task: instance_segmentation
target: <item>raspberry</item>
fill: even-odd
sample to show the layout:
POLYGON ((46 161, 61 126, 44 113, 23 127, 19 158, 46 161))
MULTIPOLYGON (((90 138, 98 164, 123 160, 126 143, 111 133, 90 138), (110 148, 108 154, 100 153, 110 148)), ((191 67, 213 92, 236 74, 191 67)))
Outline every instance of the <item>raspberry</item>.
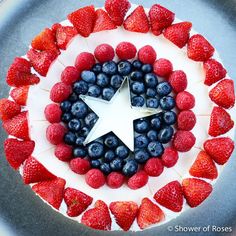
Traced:
POLYGON ((85 180, 88 185, 95 189, 97 189, 104 185, 106 180, 105 181, 105 177, 104 175, 100 170, 96 169, 92 169, 90 170, 86 173, 85 180))
POLYGON ((178 153, 175 149, 171 147, 166 147, 168 148, 165 148, 164 152, 161 158, 162 158, 162 162, 164 166, 168 168, 172 167, 177 163, 178 159, 178 153))
POLYGON ((173 70, 173 66, 172 63, 168 60, 163 58, 159 58, 161 59, 156 60, 153 66, 154 73, 158 75, 158 76, 165 77, 169 75, 172 71, 173 70))
POLYGON ((59 105, 54 103, 47 105, 44 111, 45 118, 51 123, 59 123, 61 119, 62 112, 59 105))
POLYGON ((148 181, 148 176, 146 172, 142 170, 139 171, 128 180, 128 187, 134 190, 137 189, 138 189, 146 185, 148 181))
POLYGON ((57 145, 55 149, 54 153, 57 158, 62 161, 67 161, 71 159, 72 155, 72 147, 66 144, 62 143, 61 143, 57 145))
POLYGON ((173 71, 170 75, 168 80, 172 87, 175 92, 178 93, 184 91, 187 87, 187 82, 188 84, 187 77, 184 71, 180 70, 175 70, 177 71, 173 71))
POLYGON ((93 54, 87 52, 83 52, 79 54, 76 59, 75 66, 79 71, 88 70, 90 70, 95 63, 95 59, 93 55, 93 54))
POLYGON ((46 134, 47 140, 52 144, 56 145, 62 142, 66 131, 66 128, 62 125, 58 123, 54 123, 56 124, 52 124, 47 127, 46 134))
POLYGON ((161 175, 162 171, 163 173, 164 168, 160 159, 156 158, 152 158, 150 159, 149 159, 146 163, 144 167, 145 172, 150 176, 157 176, 161 175))
POLYGON ((195 100, 194 96, 190 93, 186 91, 185 91, 178 93, 176 97, 176 104, 179 110, 187 110, 192 109, 195 105, 195 100))
POLYGON ((118 44, 116 48, 116 53, 118 57, 122 60, 128 60, 134 58, 137 52, 137 50, 135 46, 131 43, 127 42, 122 42, 118 44))
POLYGON ((188 131, 177 131, 174 136, 173 143, 174 148, 178 151, 181 152, 186 152, 190 150, 194 145, 196 140, 195 136, 190 132, 188 131))
POLYGON ((188 131, 192 130, 196 123, 196 118, 195 113, 190 110, 186 110, 188 111, 181 111, 178 116, 178 129, 180 130, 184 130, 188 131))
POLYGON ((70 167, 72 171, 78 174, 85 174, 89 171, 90 167, 91 169, 89 161, 85 159, 79 158, 75 158, 70 161, 70 167))
POLYGON ((50 99, 54 102, 59 103, 67 99, 71 93, 72 91, 72 90, 71 86, 68 85, 62 82, 58 82, 60 83, 56 83, 52 88, 50 92, 50 99))
POLYGON ((80 74, 78 70, 74 67, 73 66, 70 66, 66 67, 63 71, 61 75, 61 81, 66 84, 68 85, 72 85, 73 83, 79 79, 80 74))
POLYGON ((94 53, 95 57, 99 62, 104 63, 104 62, 113 60, 113 59, 115 55, 114 49, 108 44, 102 44, 98 46, 95 49, 94 53))
POLYGON ((121 173, 115 172, 110 173, 107 177, 107 185, 111 188, 115 189, 121 187, 123 185, 125 178, 121 173))
POLYGON ((153 64, 155 62, 156 58, 156 56, 157 56, 155 51, 152 46, 148 45, 147 45, 143 47, 139 50, 138 55, 138 57, 141 62, 145 64, 153 64))

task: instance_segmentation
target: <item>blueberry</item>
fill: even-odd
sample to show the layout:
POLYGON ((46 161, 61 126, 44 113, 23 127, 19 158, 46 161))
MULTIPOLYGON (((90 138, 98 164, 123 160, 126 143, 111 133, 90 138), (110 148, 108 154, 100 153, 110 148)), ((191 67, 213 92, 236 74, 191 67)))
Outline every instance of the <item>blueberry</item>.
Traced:
POLYGON ((150 73, 146 74, 144 78, 146 86, 150 88, 155 88, 157 86, 158 82, 157 76, 153 73, 150 73))
POLYGON ((112 87, 116 89, 120 88, 121 85, 123 81, 123 77, 119 75, 113 75, 111 78, 110 83, 112 87))
POLYGON ((156 90, 157 88, 157 93, 161 96, 165 96, 169 94, 170 92, 171 94, 172 88, 168 82, 161 82, 157 85, 156 90))
POLYGON ((82 146, 85 140, 85 137, 82 137, 80 136, 76 138, 75 144, 78 146, 82 146))
POLYGON ((149 128, 149 124, 147 120, 145 119, 137 119, 139 120, 135 120, 134 123, 134 130, 138 133, 143 133, 147 132, 149 128))
POLYGON ((161 127, 161 121, 160 117, 158 117, 156 116, 152 118, 150 124, 151 122, 151 127, 156 130, 159 130, 161 127))
POLYGON ((147 147, 148 143, 148 139, 146 135, 137 135, 139 136, 135 137, 134 142, 135 148, 143 148, 147 147))
POLYGON ((83 118, 87 115, 88 109, 87 105, 83 102, 81 101, 77 101, 79 102, 74 103, 71 108, 71 112, 75 117, 79 118, 83 118))
POLYGON ((99 73, 97 76, 97 85, 101 87, 105 87, 109 84, 109 80, 110 80, 108 76, 107 75, 103 73, 99 73))
POLYGON ((69 145, 71 145, 75 144, 76 138, 75 134, 71 132, 67 132, 69 133, 65 134, 64 138, 64 142, 69 145))
POLYGON ((163 121, 164 121, 166 125, 171 125, 175 124, 177 120, 177 116, 175 112, 171 111, 168 111, 164 113, 163 116, 163 121))
POLYGON ((152 157, 158 157, 162 155, 164 151, 164 149, 161 143, 157 141, 153 141, 151 142, 150 142, 147 149, 149 153, 152 157))
POLYGON ((93 85, 89 87, 88 91, 88 95, 92 97, 99 97, 101 94, 101 88, 97 85, 93 85))
POLYGON ((100 166, 100 170, 106 175, 108 175, 111 171, 110 165, 107 163, 102 163, 100 166))
POLYGON ((95 142, 90 143, 88 146, 88 154, 91 159, 97 159, 101 158, 104 152, 104 146, 100 143, 95 141, 95 142))
POLYGON ((87 127, 86 126, 82 127, 79 133, 82 137, 87 137, 90 131, 91 130, 87 127))
POLYGON ((160 105, 163 110, 170 110, 174 108, 175 106, 175 101, 173 97, 169 96, 164 96, 166 97, 162 97, 160 100, 160 105))
POLYGON ((137 95, 139 95, 145 93, 145 87, 144 83, 140 82, 135 82, 131 84, 131 92, 137 95))
POLYGON ((60 109, 61 107, 62 112, 69 112, 72 105, 71 102, 66 100, 67 101, 63 101, 60 105, 60 109))
POLYGON ((68 123, 73 117, 71 113, 65 113, 61 116, 61 120, 66 123, 68 123))
POLYGON ((85 70, 86 71, 82 71, 81 76, 81 77, 85 82, 93 84, 96 82, 96 77, 94 72, 85 70))
POLYGON ((99 160, 91 160, 90 165, 91 163, 91 167, 95 168, 99 168, 101 164, 101 161, 99 160))
POLYGON ((73 91, 77 94, 79 94, 77 95, 83 94, 83 95, 87 93, 88 89, 88 85, 85 81, 81 80, 79 81, 75 83, 74 83, 73 87, 73 91))
POLYGON ((115 148, 119 145, 119 141, 117 137, 116 136, 112 134, 108 134, 105 139, 104 144, 109 148, 115 148))
POLYGON ((146 101, 146 106, 150 108, 158 108, 159 104, 159 99, 157 98, 148 98, 146 101))
POLYGON ((140 71, 133 71, 130 76, 131 80, 140 81, 143 79, 143 73, 140 71))
POLYGON ((111 150, 107 151, 104 155, 104 161, 106 162, 110 162, 115 158, 115 154, 114 151, 111 150))
POLYGON ((78 132, 79 131, 81 127, 81 123, 80 120, 76 119, 72 119, 68 124, 68 128, 72 131, 78 132))
POLYGON ((113 88, 104 88, 102 92, 102 98, 105 100, 110 101, 113 96, 114 96, 115 92, 113 88))
POLYGON ((69 101, 73 103, 77 101, 78 99, 78 97, 76 93, 72 93, 69 97, 69 101))
POLYGON ((97 115, 93 112, 90 113, 86 116, 84 120, 86 125, 91 128, 92 128, 97 121, 98 119, 97 115))
POLYGON ((149 97, 155 97, 157 94, 156 89, 151 88, 147 88, 146 95, 149 97))
POLYGON ((145 99, 141 96, 134 96, 133 98, 132 96, 131 102, 132 106, 138 107, 142 107, 145 103, 145 99))
POLYGON ((149 130, 147 134, 148 139, 151 141, 156 141, 158 137, 158 132, 155 130, 149 130))
POLYGON ((100 73, 102 70, 102 65, 100 63, 96 63, 92 68, 92 71, 96 74, 100 73))
POLYGON ((153 66, 150 64, 144 64, 141 69, 144 73, 149 73, 153 71, 153 66))
POLYGON ((136 151, 134 155, 134 159, 139 163, 142 164, 146 162, 150 157, 147 151, 143 150, 140 150, 136 151))
POLYGON ((110 62, 105 62, 102 67, 102 71, 106 74, 109 75, 113 75, 117 73, 117 64, 113 61, 108 61, 110 62))
POLYGON ((128 61, 120 61, 118 64, 118 71, 120 75, 125 76, 131 73, 132 69, 132 66, 130 62, 128 61))
POLYGON ((138 170, 138 163, 134 160, 128 160, 124 166, 123 167, 122 171, 125 176, 131 176, 135 174, 138 170))
POLYGON ((134 68, 139 70, 140 68, 141 70, 142 65, 143 65, 141 61, 137 60, 135 60, 135 62, 134 60, 132 64, 134 68))
POLYGON ((165 144, 166 143, 168 143, 172 138, 174 131, 172 127, 170 126, 166 126, 168 127, 165 127, 159 131, 158 137, 158 141, 165 144))
POLYGON ((115 150, 115 152, 116 156, 117 156, 122 159, 124 159, 128 157, 129 155, 129 150, 126 146, 122 145, 120 146, 118 146, 115 150))
POLYGON ((86 149, 83 147, 78 147, 74 149, 73 152, 74 157, 85 157, 87 154, 86 149))
POLYGON ((120 158, 116 158, 114 159, 110 162, 110 166, 113 171, 118 171, 122 169, 123 165, 123 160, 120 159, 120 158))

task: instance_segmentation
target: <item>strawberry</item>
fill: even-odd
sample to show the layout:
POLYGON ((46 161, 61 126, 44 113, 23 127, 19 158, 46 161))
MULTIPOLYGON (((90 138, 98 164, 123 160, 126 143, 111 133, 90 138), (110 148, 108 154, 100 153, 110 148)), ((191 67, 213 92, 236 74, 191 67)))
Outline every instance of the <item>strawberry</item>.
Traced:
POLYGON ((30 49, 27 53, 27 57, 28 57, 31 63, 34 68, 40 75, 45 76, 46 76, 50 66, 55 59, 59 55, 53 51, 45 51, 39 52, 33 49, 30 49))
POLYGON ((151 27, 151 29, 154 35, 158 35, 157 36, 161 34, 163 30, 164 29, 171 25, 174 20, 175 16, 175 14, 174 13, 158 4, 155 4, 150 8, 149 15, 151 27))
POLYGON ((95 9, 93 5, 89 6, 88 6, 78 9, 77 11, 73 12, 67 16, 69 20, 77 30, 79 34, 83 36, 84 37, 88 37, 93 31, 94 25, 96 18, 95 9))
POLYGON ((25 111, 24 111, 10 119, 3 122, 3 126, 6 131, 9 135, 16 136, 14 137, 21 139, 28 140, 30 139, 29 134, 28 123, 27 118, 27 114, 29 114, 25 111))
POLYGON ((23 180, 25 184, 29 184, 38 182, 52 180, 56 178, 56 176, 51 173, 39 162, 33 157, 31 155, 25 162, 23 168, 23 180))
POLYGON ((34 74, 31 73, 31 66, 30 62, 23 58, 17 57, 16 57, 13 62, 11 66, 9 68, 7 74, 6 81, 8 85, 14 87, 18 87, 27 85, 31 85, 39 83, 40 79, 34 74))
POLYGON ((149 22, 145 12, 143 6, 138 6, 126 19, 123 25, 126 30, 134 32, 147 33, 149 30, 149 22))
POLYGON ((137 221, 138 224, 141 229, 144 229, 150 226, 163 220, 164 220, 165 216, 162 210, 155 204, 150 200, 147 198, 143 198, 138 212, 137 221))
POLYGON ((205 62, 204 63, 204 69, 206 74, 204 83, 209 86, 222 79, 225 77, 227 72, 221 63, 220 63, 214 59, 210 59, 205 62))
POLYGON ((17 115, 21 112, 21 106, 16 103, 5 98, 1 98, 3 99, 0 99, 0 119, 4 121, 5 120, 11 119, 12 118, 17 115))
POLYGON ((118 28, 116 26, 107 13, 107 11, 106 13, 103 9, 99 9, 97 10, 96 11, 96 19, 94 27, 93 32, 97 32, 106 30, 110 30, 118 28))
POLYGON ((93 198, 78 190, 71 188, 65 188, 64 199, 67 206, 67 215, 71 217, 79 216, 83 211, 85 211, 92 202, 93 200, 93 198))
POLYGON ((230 114, 226 112, 223 108, 219 107, 214 107, 211 114, 209 130, 208 129, 208 134, 214 137, 221 135, 226 133, 233 128, 234 124, 234 122, 231 118, 230 114))
POLYGON ((207 152, 216 163, 220 165, 224 165, 228 160, 233 152, 234 148, 234 141, 227 137, 223 137, 221 138, 215 138, 208 140, 205 141, 204 146, 205 151, 207 152))
POLYGON ((188 152, 194 145, 196 141, 196 137, 190 132, 188 131, 184 131, 180 130, 176 132, 173 139, 173 146, 177 151, 182 152, 188 152))
POLYGON ((192 23, 190 22, 180 22, 182 23, 177 23, 170 26, 165 30, 163 34, 165 38, 166 38, 172 42, 173 43, 180 48, 183 48, 187 43, 189 39, 190 35, 190 31, 192 27, 192 23))
POLYGON ((211 193, 213 189, 211 184, 208 183, 203 180, 194 178, 188 178, 183 180, 182 185, 183 193, 186 199, 186 200, 190 207, 196 207, 202 203, 211 193))
POLYGON ((209 155, 204 151, 200 151, 195 161, 191 167, 189 171, 190 174, 195 177, 211 179, 212 180, 217 178, 218 176, 218 172, 215 164, 209 155))
POLYGON ((209 96, 213 102, 222 107, 228 109, 234 106, 235 102, 234 82, 234 81, 230 79, 225 79, 221 81, 210 91, 209 96))
POLYGON ((16 139, 10 138, 9 138, 5 140, 4 145, 4 149, 6 157, 6 158, 13 169, 18 169, 23 162, 31 155, 33 151, 35 146, 35 142, 33 141, 20 141, 16 139))
POLYGON ((116 202, 111 202, 110 206, 109 207, 111 211, 114 216, 117 223, 124 231, 128 231, 133 223, 137 215, 138 211, 138 206, 135 202, 129 201, 118 201, 116 202))
POLYGON ((51 27, 52 33, 53 31, 54 36, 56 36, 56 33, 59 28, 63 26, 59 23, 54 23, 51 27))
POLYGON ((189 39, 187 47, 187 54, 189 58, 195 61, 207 61, 213 55, 215 50, 213 46, 201 35, 199 34, 195 34, 197 35, 194 35, 189 39))
POLYGON ((183 204, 183 195, 181 185, 178 181, 172 181, 160 189, 155 193, 154 198, 158 203, 167 208, 175 212, 179 212, 182 210, 183 204))
POLYGON ((129 9, 130 9, 131 5, 128 0, 106 0, 105 3, 105 8, 107 12, 111 18, 114 23, 118 26, 121 26, 124 20, 124 18, 129 9))
POLYGON ((28 96, 29 86, 21 86, 23 87, 14 88, 14 89, 10 91, 10 95, 16 103, 22 106, 25 106, 27 101, 28 96))
POLYGON ((42 182, 35 184, 32 188, 32 190, 47 202, 56 209, 59 210, 61 203, 63 199, 64 191, 64 189, 66 182, 64 179, 60 178, 55 178, 57 179, 42 182))
POLYGON ((108 208, 106 204, 103 201, 99 200, 95 202, 95 208, 90 209, 85 212, 82 217, 81 222, 82 223, 85 225, 94 229, 101 230, 111 230, 111 223, 112 223, 108 208))

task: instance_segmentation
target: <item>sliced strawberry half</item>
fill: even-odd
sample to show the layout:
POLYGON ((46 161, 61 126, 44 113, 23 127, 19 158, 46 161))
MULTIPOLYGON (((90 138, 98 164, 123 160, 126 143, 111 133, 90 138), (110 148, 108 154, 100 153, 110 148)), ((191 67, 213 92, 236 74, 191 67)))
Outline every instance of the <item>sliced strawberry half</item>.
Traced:
POLYGON ((17 115, 21 112, 21 106, 14 102, 9 100, 10 99, 2 98, 4 99, 0 99, 0 119, 4 121, 12 118, 17 115))
POLYGON ((16 103, 22 106, 25 106, 27 101, 28 96, 29 86, 21 86, 23 87, 13 88, 15 89, 11 90, 10 95, 16 103))

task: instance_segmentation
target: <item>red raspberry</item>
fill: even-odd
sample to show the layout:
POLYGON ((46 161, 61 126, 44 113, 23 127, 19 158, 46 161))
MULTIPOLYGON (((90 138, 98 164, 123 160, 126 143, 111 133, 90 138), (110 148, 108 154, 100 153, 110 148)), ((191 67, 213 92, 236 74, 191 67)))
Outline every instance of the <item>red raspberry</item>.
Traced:
POLYGON ((104 174, 99 170, 97 169, 92 169, 90 170, 86 173, 85 180, 88 185, 95 189, 97 189, 104 185, 106 181, 104 174))
POLYGON ((172 87, 175 92, 178 93, 184 91, 187 87, 187 82, 188 84, 187 77, 184 71, 180 70, 175 70, 177 71, 173 71, 170 75, 168 80, 172 87))
POLYGON ((190 93, 186 91, 185 91, 178 93, 176 97, 176 104, 179 110, 187 110, 192 109, 195 105, 195 100, 194 96, 190 93))
POLYGON ((148 181, 148 176, 146 172, 142 170, 139 171, 128 180, 128 187, 134 190, 137 189, 138 189, 146 185, 148 181))
POLYGON ((164 166, 168 168, 172 167, 177 163, 178 159, 178 153, 174 148, 170 147, 166 147, 163 154, 161 158, 162 158, 162 162, 164 166))
POLYGON ((177 131, 174 136, 173 143, 174 148, 178 151, 181 152, 186 152, 190 150, 194 145, 196 140, 195 136, 190 132, 188 131, 177 131))
POLYGON ((155 51, 152 46, 148 45, 147 45, 143 47, 139 50, 138 55, 138 57, 141 62, 145 64, 153 64, 155 62, 156 58, 156 56, 157 56, 155 51))
POLYGON ((102 44, 98 46, 95 49, 94 53, 95 57, 99 62, 104 63, 104 62, 113 60, 113 59, 115 55, 115 53, 113 47, 108 44, 102 44))
POLYGON ((107 177, 107 185, 111 188, 115 189, 118 188, 122 186, 125 180, 125 178, 121 173, 115 172, 111 172, 107 177))
POLYGON ((55 149, 54 153, 57 158, 62 161, 67 161, 71 159, 72 157, 72 147, 64 143, 61 143, 57 145, 55 149))
POLYGON ((63 71, 61 75, 61 81, 66 84, 69 85, 71 85, 79 79, 80 75, 79 71, 74 67, 73 66, 69 66, 67 67, 63 70, 63 71))
POLYGON ((58 82, 60 83, 56 83, 52 88, 50 92, 50 99, 54 102, 59 103, 67 99, 71 93, 72 91, 72 90, 71 86, 68 85, 62 82, 58 82))
POLYGON ((178 129, 180 130, 184 130, 188 131, 192 130, 196 123, 196 117, 194 113, 190 110, 185 110, 187 111, 181 111, 178 116, 178 129))
POLYGON ((47 127, 46 134, 47 140, 52 144, 56 145, 62 142, 65 134, 66 132, 66 128, 62 125, 58 123, 54 123, 56 124, 52 124, 47 127))
POLYGON ((164 169, 163 165, 160 159, 156 158, 153 158, 149 159, 146 163, 144 167, 145 172, 150 176, 157 176, 161 175, 164 169))
POLYGON ((81 174, 82 175, 87 173, 90 169, 91 168, 90 165, 89 161, 85 159, 79 158, 75 158, 70 161, 70 167, 72 171, 78 174, 81 174))
POLYGON ((116 53, 118 57, 122 60, 128 60, 134 58, 137 52, 137 50, 135 46, 131 43, 127 42, 122 42, 118 44, 116 48, 116 53))
POLYGON ((61 119, 62 112, 59 105, 54 103, 47 105, 44 111, 45 118, 51 123, 59 123, 61 119))
POLYGON ((76 59, 75 66, 79 71, 88 70, 90 70, 95 63, 95 59, 92 53, 84 52, 83 52, 79 54, 76 59))
POLYGON ((153 66, 154 73, 158 75, 158 76, 165 77, 169 75, 172 71, 173 70, 173 66, 172 63, 168 60, 163 58, 159 58, 161 59, 156 60, 153 66))

